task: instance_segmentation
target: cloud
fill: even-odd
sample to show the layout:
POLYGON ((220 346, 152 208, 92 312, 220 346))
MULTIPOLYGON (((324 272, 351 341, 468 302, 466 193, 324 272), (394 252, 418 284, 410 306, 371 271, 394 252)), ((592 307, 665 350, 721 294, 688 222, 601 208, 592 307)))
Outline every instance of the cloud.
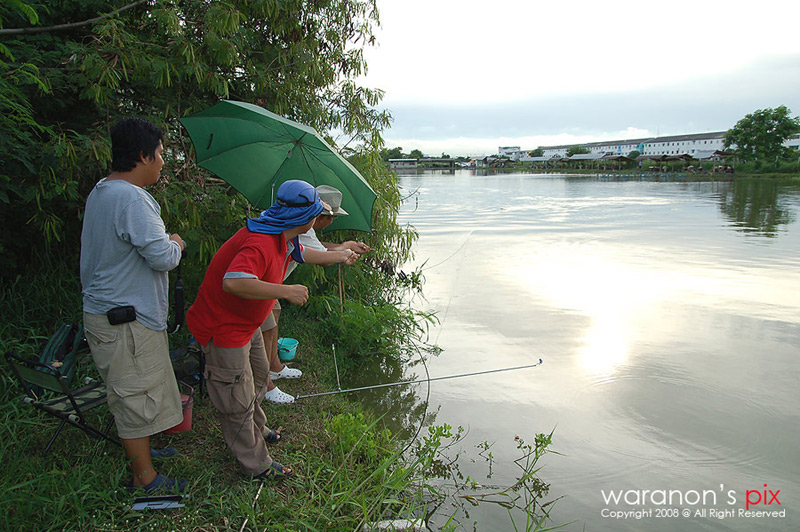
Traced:
MULTIPOLYGON (((684 82, 630 91, 600 92, 578 95, 544 96, 513 101, 466 104, 392 103, 390 98, 385 102, 394 117, 392 127, 384 134, 388 146, 402 146, 406 152, 416 148, 426 153, 459 155, 495 153, 499 145, 519 145, 524 149, 532 149, 540 145, 587 142, 614 139, 727 130, 746 114, 757 109, 788 105, 796 116, 800 111, 800 54, 768 57, 729 74, 698 78, 689 84, 684 82)), ((666 75, 674 66, 664 69, 666 75)))
POLYGON ((553 96, 593 94, 597 92, 635 91, 672 84, 692 84, 705 75, 723 76, 775 53, 800 54, 800 41, 796 37, 796 22, 800 14, 800 3, 781 0, 759 0, 758 4, 732 3, 722 0, 673 0, 668 4, 621 0, 606 1, 574 0, 568 3, 495 0, 489 4, 475 0, 378 0, 382 24, 377 33, 378 46, 364 51, 369 65, 368 84, 385 89, 394 103, 486 103, 553 96))

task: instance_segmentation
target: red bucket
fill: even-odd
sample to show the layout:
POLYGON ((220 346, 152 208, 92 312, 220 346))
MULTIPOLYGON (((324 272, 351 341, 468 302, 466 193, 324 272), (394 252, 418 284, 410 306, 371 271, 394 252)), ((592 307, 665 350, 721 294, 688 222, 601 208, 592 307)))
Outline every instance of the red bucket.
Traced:
POLYGON ((182 393, 180 394, 183 414, 183 421, 177 425, 164 431, 165 434, 170 434, 187 431, 191 430, 192 422, 193 392, 193 388, 182 382, 177 383, 182 387, 186 394, 182 393))

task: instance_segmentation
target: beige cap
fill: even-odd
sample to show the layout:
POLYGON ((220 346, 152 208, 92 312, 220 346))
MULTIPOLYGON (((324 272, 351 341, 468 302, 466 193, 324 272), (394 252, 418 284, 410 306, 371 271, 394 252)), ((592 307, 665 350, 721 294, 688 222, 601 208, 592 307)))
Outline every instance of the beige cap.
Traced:
POLYGON ((323 203, 325 208, 321 214, 336 216, 349 215, 345 210, 341 208, 342 194, 338 189, 328 185, 318 185, 316 189, 323 203))

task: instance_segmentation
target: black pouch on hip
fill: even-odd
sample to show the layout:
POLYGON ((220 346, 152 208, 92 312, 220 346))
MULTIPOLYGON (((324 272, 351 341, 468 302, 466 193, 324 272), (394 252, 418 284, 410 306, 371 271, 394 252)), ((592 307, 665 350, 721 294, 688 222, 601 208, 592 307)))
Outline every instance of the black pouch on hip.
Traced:
POLYGON ((131 322, 136 320, 136 312, 134 307, 130 305, 113 308, 107 312, 107 317, 110 324, 115 325, 131 322))

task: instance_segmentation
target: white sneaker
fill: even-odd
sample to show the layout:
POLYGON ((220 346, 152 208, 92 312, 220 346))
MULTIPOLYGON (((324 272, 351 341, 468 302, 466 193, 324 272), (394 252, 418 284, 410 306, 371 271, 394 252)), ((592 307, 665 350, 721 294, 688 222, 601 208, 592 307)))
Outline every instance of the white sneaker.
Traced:
POLYGON ((296 379, 302 377, 302 371, 294 368, 291 368, 285 365, 281 371, 277 372, 270 371, 270 376, 273 381, 278 380, 283 378, 290 379, 296 379))
POLYGON ((264 400, 276 403, 283 404, 292 404, 295 402, 295 398, 289 394, 282 392, 277 386, 271 390, 267 391, 264 396, 264 400))

